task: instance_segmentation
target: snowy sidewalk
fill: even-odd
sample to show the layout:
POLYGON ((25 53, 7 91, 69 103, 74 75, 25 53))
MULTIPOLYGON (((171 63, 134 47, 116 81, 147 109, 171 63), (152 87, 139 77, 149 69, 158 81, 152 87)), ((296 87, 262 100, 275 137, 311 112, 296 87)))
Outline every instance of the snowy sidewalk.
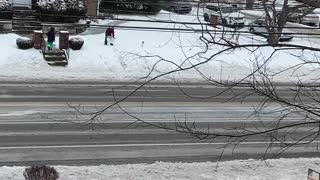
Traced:
MULTIPOLYGON (((59 180, 169 180, 249 180, 303 180, 307 179, 307 171, 309 167, 317 171, 320 171, 320 158, 313 158, 309 159, 301 158, 297 159, 277 159, 264 161, 250 160, 240 160, 221 162, 219 163, 219 167, 217 169, 217 163, 210 162, 196 163, 175 163, 157 162, 153 164, 138 164, 116 165, 84 166, 56 166, 56 170, 61 174, 59 180)), ((0 167, 0 180, 24 180, 23 175, 24 167, 0 167)))

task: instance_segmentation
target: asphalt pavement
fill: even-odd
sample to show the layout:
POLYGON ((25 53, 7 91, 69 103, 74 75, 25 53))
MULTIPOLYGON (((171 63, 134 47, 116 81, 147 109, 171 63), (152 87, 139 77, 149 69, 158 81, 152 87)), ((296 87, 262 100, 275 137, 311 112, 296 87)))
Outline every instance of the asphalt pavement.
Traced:
MULTIPOLYGON (((218 138, 213 141, 209 140, 200 140, 189 135, 155 127, 164 125, 170 129, 176 127, 179 123, 191 127, 224 133, 232 128, 245 126, 247 130, 253 131, 274 126, 274 120, 279 114, 267 114, 263 116, 256 116, 252 115, 255 106, 259 104, 262 98, 243 87, 230 91, 223 88, 214 87, 209 84, 179 84, 155 83, 138 90, 122 102, 106 110, 96 119, 90 120, 94 113, 125 97, 137 88, 140 84, 128 83, 103 83, 96 82, 72 83, 68 82, 54 83, 46 83, 2 82, 0 86, 0 165, 60 164, 74 165, 138 163, 149 163, 157 161, 185 162, 225 160, 255 158, 260 158, 264 156, 269 145, 269 141, 262 136, 256 136, 247 139, 240 144, 231 143, 226 147, 227 138, 218 138), (156 126, 141 123, 138 119, 151 123, 156 126), (235 93, 243 95, 234 99, 235 93)), ((278 155, 279 146, 269 147, 268 156, 273 157, 312 157, 317 156, 317 140, 308 146, 302 145, 289 149, 279 156, 271 156, 278 155)), ((294 133, 279 131, 278 136, 286 136, 289 140, 304 136, 310 132, 310 127, 305 127, 294 133)), ((290 86, 280 85, 278 92, 283 97, 291 98, 294 94, 289 91, 290 86)), ((297 122, 301 117, 297 114, 281 122, 282 125, 297 122)), ((269 111, 279 107, 275 104, 270 104, 269 111)))

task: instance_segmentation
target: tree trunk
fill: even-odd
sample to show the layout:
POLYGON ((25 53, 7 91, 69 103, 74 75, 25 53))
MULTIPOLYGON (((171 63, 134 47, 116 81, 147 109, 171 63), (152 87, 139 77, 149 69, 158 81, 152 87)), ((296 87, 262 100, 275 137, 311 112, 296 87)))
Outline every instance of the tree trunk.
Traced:
POLYGON ((269 34, 267 38, 267 40, 268 44, 274 46, 272 45, 277 45, 279 42, 279 35, 275 32, 272 33, 274 34, 269 34))

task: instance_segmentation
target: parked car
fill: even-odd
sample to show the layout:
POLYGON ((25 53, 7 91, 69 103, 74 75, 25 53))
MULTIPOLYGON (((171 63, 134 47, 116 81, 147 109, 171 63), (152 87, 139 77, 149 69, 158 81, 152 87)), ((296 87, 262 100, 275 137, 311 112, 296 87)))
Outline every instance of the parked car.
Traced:
MULTIPOLYGON (((265 21, 263 20, 256 20, 250 24, 249 27, 249 31, 253 33, 264 37, 267 38, 269 34, 266 28, 265 21)), ((292 39, 293 37, 294 36, 290 33, 286 32, 282 32, 282 33, 279 38, 279 41, 288 41, 292 39)))
POLYGON ((164 9, 166 10, 180 14, 185 14, 191 12, 192 8, 192 6, 190 2, 191 1, 185 0, 166 0, 168 1, 164 1, 164 9))
POLYGON ((319 16, 313 13, 309 13, 311 14, 308 14, 301 19, 301 23, 304 24, 312 26, 317 26, 319 23, 319 16))
POLYGON ((301 14, 303 13, 292 13, 294 14, 289 14, 288 19, 288 21, 292 22, 299 23, 311 26, 317 26, 319 23, 319 17, 318 15, 314 13, 310 13, 304 16, 301 14), (302 15, 303 17, 301 17, 302 15))
POLYGON ((316 8, 313 12, 315 14, 318 16, 319 16, 319 26, 318 26, 320 29, 320 8, 316 8))
POLYGON ((218 23, 219 23, 226 26, 235 27, 243 27, 245 24, 245 20, 244 15, 240 13, 240 11, 236 8, 232 6, 215 4, 216 3, 208 3, 204 9, 204 19, 205 21, 209 21, 210 16, 212 16, 213 15, 218 17, 218 23))

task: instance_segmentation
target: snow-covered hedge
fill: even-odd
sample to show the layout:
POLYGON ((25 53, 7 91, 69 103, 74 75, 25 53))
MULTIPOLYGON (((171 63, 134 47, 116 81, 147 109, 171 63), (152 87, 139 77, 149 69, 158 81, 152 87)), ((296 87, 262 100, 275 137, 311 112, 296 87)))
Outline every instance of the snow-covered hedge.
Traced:
POLYGON ((54 169, 56 168, 52 167, 43 165, 41 166, 33 166, 26 168, 24 172, 23 171, 23 176, 24 176, 26 180, 46 179, 49 180, 57 180, 59 177, 59 173, 54 169))
POLYGON ((53 17, 55 21, 70 22, 74 22, 82 18, 79 16, 85 16, 86 12, 86 8, 85 1, 83 0, 38 0, 37 4, 38 6, 38 11, 39 11, 44 14, 64 15, 68 15, 72 16, 72 17, 54 16, 42 16, 42 18, 48 18, 51 20, 53 17))
POLYGON ((0 0, 0 19, 11 19, 12 17, 12 6, 10 2, 8 1, 10 0, 0 0))
POLYGON ((160 11, 161 7, 158 5, 164 2, 157 0, 115 0, 111 1, 106 0, 104 1, 102 0, 100 4, 100 12, 108 13, 123 14, 156 14, 160 11))
POLYGON ((76 50, 80 50, 82 47, 84 43, 84 40, 82 38, 76 37, 75 38, 71 38, 69 41, 69 45, 71 49, 76 50))
POLYGON ((18 39, 17 37, 16 44, 17 45, 19 49, 28 49, 32 48, 34 44, 33 43, 31 39, 29 38, 23 37, 19 37, 18 39))
POLYGON ((10 4, 9 0, 0 0, 0 11, 4 11, 11 10, 11 2, 10 4))

